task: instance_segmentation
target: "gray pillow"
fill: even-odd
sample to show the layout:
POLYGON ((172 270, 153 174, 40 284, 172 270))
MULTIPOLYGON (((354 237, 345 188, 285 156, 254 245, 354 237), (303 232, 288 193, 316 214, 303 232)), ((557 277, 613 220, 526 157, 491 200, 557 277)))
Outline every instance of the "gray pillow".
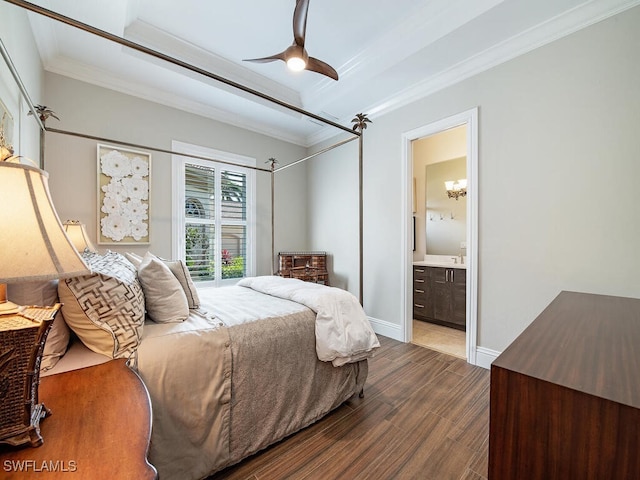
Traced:
POLYGON ((165 263, 148 251, 143 258, 138 268, 138 277, 144 292, 147 314, 150 319, 157 323, 181 322, 187 319, 189 315, 189 307, 185 293, 180 283, 165 263))
MULTIPOLYGON (((198 309, 200 306, 200 302, 196 287, 193 282, 189 271, 185 263, 181 260, 168 260, 157 257, 167 265, 182 287, 187 299, 189 309, 198 309)), ((136 254, 131 252, 129 252, 124 255, 132 264, 139 268, 143 258, 136 254)))

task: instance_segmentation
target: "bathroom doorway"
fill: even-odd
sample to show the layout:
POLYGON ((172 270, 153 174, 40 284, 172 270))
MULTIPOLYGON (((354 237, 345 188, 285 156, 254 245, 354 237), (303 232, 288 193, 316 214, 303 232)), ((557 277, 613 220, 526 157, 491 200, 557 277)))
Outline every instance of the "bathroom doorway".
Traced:
POLYGON ((476 363, 477 275, 477 108, 403 134, 403 155, 407 189, 405 215, 407 230, 404 272, 404 337, 407 341, 466 359, 470 363, 476 363))
POLYGON ((411 287, 413 296, 413 330, 411 342, 417 345, 466 359, 466 287, 467 169, 467 125, 464 124, 413 140, 411 144, 412 170, 414 185, 412 208, 415 240, 413 250, 413 283, 411 287))

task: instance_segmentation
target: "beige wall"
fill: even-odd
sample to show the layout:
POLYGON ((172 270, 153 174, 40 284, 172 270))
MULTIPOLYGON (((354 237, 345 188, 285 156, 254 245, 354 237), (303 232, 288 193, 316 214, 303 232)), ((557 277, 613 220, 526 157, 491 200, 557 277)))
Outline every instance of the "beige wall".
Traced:
MULTIPOLYGON (((638 59, 640 7, 634 8, 489 70, 407 106, 374 119, 365 133, 364 202, 365 259, 364 300, 366 313, 393 326, 402 323, 402 224, 401 197, 404 180, 401 176, 402 133, 479 106, 479 256, 478 345, 501 352, 562 289, 635 297, 640 297, 640 257, 638 250, 640 227, 636 184, 640 178, 640 87, 640 63, 638 59)), ((315 187, 318 192, 330 190, 329 182, 315 187)), ((310 205, 322 209, 323 203, 310 198, 310 205)), ((357 280, 355 269, 349 277, 357 280)))
MULTIPOLYGON (((331 285, 348 290, 355 295, 359 295, 359 255, 358 140, 339 147, 308 162, 307 180, 308 190, 308 223, 310 247, 313 250, 327 251, 331 285)), ((383 198, 386 194, 386 190, 380 190, 377 194, 383 198)), ((388 252, 378 252, 382 256, 388 252)))
POLYGON ((453 128, 413 141, 412 146, 414 160, 422 161, 426 165, 439 162, 466 156, 466 140, 467 130, 465 125, 453 128))
MULTIPOLYGON (((60 122, 49 119, 49 125, 61 129, 170 150, 172 139, 256 158, 258 166, 267 166, 263 163, 272 156, 284 165, 305 155, 307 149, 262 135, 181 111, 47 72, 46 79, 46 104, 58 114, 60 122)), ((49 172, 52 195, 61 219, 76 219, 86 222, 91 239, 95 241, 97 228, 96 141, 52 133, 48 133, 46 139, 46 167, 49 172)), ((305 249, 307 244, 306 216, 305 165, 280 172, 276 180, 276 251, 288 249, 305 249)), ((100 250, 131 251, 143 253, 148 249, 160 256, 171 257, 172 241, 171 159, 169 154, 152 151, 152 169, 150 189, 150 223, 151 245, 134 247, 98 245, 100 250)), ((271 270, 271 228, 270 173, 257 172, 257 244, 257 274, 268 274, 271 270)))

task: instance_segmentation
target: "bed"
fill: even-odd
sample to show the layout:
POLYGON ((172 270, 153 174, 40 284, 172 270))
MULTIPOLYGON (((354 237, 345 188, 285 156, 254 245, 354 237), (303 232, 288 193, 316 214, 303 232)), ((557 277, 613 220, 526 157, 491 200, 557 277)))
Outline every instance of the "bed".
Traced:
MULTIPOLYGON (((233 464, 316 421, 351 397, 362 392, 367 375, 367 359, 379 345, 373 331, 359 324, 364 315, 361 309, 353 313, 353 305, 346 291, 335 292, 339 301, 322 306, 313 303, 339 289, 278 277, 260 277, 244 280, 231 287, 197 289, 199 308, 190 308, 184 321, 159 323, 146 319, 141 330, 140 339, 132 354, 128 352, 130 365, 138 372, 148 389, 153 409, 153 424, 149 458, 163 479, 200 479, 233 464), (339 352, 344 345, 349 352, 339 352), (312 304, 314 310, 302 303, 312 304), (327 320, 334 315, 338 320, 327 320)), ((51 369, 41 374, 47 375, 106 361, 115 356, 91 350, 77 340, 51 369)), ((70 326, 74 324, 73 315, 63 309, 64 318, 70 326)), ((73 301, 59 288, 60 297, 68 307, 73 301)), ((113 261, 115 254, 109 254, 109 264, 113 261)))

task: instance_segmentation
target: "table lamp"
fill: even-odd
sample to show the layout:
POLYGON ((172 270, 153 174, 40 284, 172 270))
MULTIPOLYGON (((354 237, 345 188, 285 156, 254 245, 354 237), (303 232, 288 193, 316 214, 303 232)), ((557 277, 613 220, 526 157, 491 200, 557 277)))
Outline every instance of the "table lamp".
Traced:
POLYGON ((48 174, 38 168, 20 163, 17 157, 9 157, 0 163, 0 444, 39 446, 43 441, 39 431, 39 422, 48 412, 44 405, 38 403, 39 367, 46 336, 60 304, 53 307, 19 307, 6 299, 6 283, 46 280, 89 274, 88 269, 64 231, 54 207, 48 190, 48 174))
POLYGON ((97 251, 95 247, 92 243, 86 231, 85 224, 77 220, 66 220, 63 224, 65 232, 78 252, 82 253, 85 251, 95 252, 97 251))

